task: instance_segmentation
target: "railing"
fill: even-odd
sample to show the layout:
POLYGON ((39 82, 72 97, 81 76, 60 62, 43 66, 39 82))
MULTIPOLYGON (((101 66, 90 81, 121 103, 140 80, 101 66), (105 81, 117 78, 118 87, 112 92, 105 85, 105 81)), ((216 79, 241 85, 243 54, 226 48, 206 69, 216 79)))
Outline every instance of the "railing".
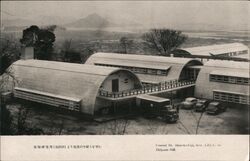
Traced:
POLYGON ((103 90, 99 90, 99 96, 114 98, 118 98, 130 96, 142 94, 147 94, 155 92, 167 90, 176 88, 185 86, 194 84, 196 82, 193 80, 185 80, 181 81, 175 80, 170 80, 172 81, 160 82, 159 84, 147 85, 143 86, 143 88, 141 89, 136 89, 127 91, 117 92, 111 92, 103 90))

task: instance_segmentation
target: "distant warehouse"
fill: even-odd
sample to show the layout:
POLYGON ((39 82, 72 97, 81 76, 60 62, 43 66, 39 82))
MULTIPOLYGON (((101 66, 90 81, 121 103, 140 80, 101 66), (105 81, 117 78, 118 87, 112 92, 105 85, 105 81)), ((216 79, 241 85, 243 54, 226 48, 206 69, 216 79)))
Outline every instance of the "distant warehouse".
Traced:
POLYGON ((201 98, 214 99, 214 100, 240 104, 249 104, 249 86, 250 82, 249 71, 249 62, 224 61, 218 60, 211 60, 205 63, 198 76, 196 81, 195 92, 195 96, 201 98))
POLYGON ((199 71, 203 64, 198 60, 187 58, 179 58, 159 56, 144 55, 128 54, 104 53, 94 53, 86 62, 86 64, 97 65, 95 66, 113 67, 117 67, 127 69, 131 71, 137 75, 143 83, 150 84, 156 84, 167 81, 172 80, 195 80, 199 72, 199 71))
POLYGON ((140 89, 142 86, 140 81, 136 75, 129 71, 124 69, 102 67, 79 64, 49 61, 35 60, 29 59, 31 60, 20 60, 12 64, 10 68, 12 71, 14 76, 18 79, 18 83, 15 85, 14 92, 14 97, 22 99, 68 109, 70 110, 79 111, 86 114, 93 115, 101 109, 107 106, 110 106, 111 103, 98 97, 100 89, 111 92, 117 92, 136 89, 140 89))
POLYGON ((178 49, 174 52, 196 56, 214 56, 227 57, 243 55, 248 55, 249 53, 249 49, 246 45, 239 43, 231 43, 227 44, 223 44, 215 45, 203 46, 186 48, 178 49))

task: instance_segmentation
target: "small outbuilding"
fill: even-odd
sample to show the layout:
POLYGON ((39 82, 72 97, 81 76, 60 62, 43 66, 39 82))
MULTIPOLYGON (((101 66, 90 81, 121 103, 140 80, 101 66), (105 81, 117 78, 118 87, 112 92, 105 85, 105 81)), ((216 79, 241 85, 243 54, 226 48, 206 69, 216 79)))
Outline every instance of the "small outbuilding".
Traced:
POLYGON ((99 100, 98 96, 100 90, 111 92, 117 92, 136 89, 140 89, 142 86, 138 77, 130 71, 125 69, 103 67, 90 65, 60 62, 50 61, 35 60, 29 59, 31 60, 20 60, 12 64, 10 68, 12 74, 17 80, 14 89, 14 97, 26 100, 50 105, 80 112, 90 115, 94 115, 98 110, 105 106, 105 100, 99 100))
POLYGON ((107 67, 116 67, 130 70, 138 76, 143 83, 152 84, 156 84, 167 81, 172 80, 186 80, 184 79, 191 80, 189 79, 195 80, 199 72, 200 68, 203 64, 199 60, 188 58, 182 58, 168 57, 160 56, 144 55, 128 54, 106 53, 96 53, 89 57, 85 64, 107 67))
POLYGON ((249 62, 240 62, 224 60, 225 61, 219 60, 211 60, 204 64, 203 68, 201 69, 196 81, 195 92, 195 96, 199 98, 213 99, 213 100, 229 102, 230 103, 245 104, 249 104, 249 87, 250 83, 249 68, 249 62))

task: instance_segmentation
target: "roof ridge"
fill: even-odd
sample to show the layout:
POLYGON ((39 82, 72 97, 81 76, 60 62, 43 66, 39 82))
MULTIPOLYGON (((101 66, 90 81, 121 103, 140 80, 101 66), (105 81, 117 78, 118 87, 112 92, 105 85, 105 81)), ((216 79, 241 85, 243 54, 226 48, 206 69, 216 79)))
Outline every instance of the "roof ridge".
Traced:
MULTIPOLYGON (((19 64, 15 63, 12 65, 21 66, 37 68, 48 69, 52 70, 56 70, 68 72, 72 72, 79 73, 95 75, 106 76, 109 74, 104 74, 89 72, 85 70, 86 71, 76 70, 69 70, 72 68, 67 69, 63 69, 58 67, 58 66, 53 67, 55 68, 46 67, 43 65, 40 66, 36 64, 31 65, 19 64)), ((77 64, 61 62, 57 62, 53 61, 53 62, 51 61, 53 63, 64 63, 68 65, 72 65, 75 66, 75 65, 79 66, 79 67, 84 69, 84 66, 88 66, 94 68, 98 68, 103 70, 103 69, 107 71, 110 74, 115 71, 119 69, 120 68, 115 68, 114 66, 112 70, 112 68, 102 67, 97 66, 88 64, 77 64)), ((51 62, 49 61, 47 61, 39 60, 37 61, 46 62, 51 62)), ((57 64, 52 64, 55 65, 57 64)))

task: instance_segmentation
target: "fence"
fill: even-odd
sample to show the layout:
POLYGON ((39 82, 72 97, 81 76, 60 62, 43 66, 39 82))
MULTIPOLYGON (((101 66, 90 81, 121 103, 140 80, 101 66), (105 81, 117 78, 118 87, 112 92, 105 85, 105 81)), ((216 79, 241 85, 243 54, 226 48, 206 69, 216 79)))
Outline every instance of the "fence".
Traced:
POLYGON ((111 92, 103 90, 99 90, 99 95, 105 97, 115 98, 119 98, 123 97, 136 95, 141 94, 148 94, 159 91, 163 91, 180 87, 182 87, 194 84, 196 82, 192 80, 184 80, 180 81, 176 80, 170 80, 172 81, 161 82, 158 84, 156 85, 154 84, 142 86, 144 87, 141 89, 136 89, 127 91, 117 92, 111 92))

